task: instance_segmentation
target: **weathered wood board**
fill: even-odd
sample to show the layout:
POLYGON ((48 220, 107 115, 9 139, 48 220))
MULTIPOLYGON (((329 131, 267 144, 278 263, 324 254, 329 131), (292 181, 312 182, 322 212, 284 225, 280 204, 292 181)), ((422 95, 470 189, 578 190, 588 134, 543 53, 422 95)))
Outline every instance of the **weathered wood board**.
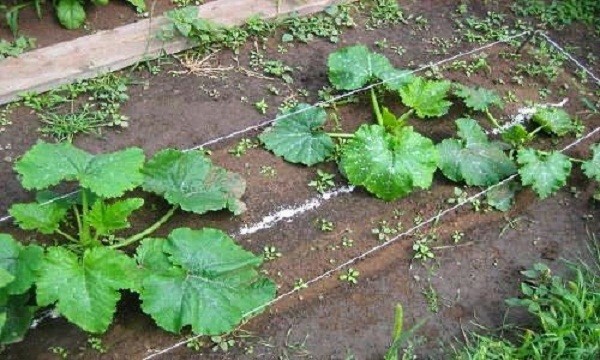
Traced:
MULTIPOLYGON (((4 104, 18 99, 18 94, 28 91, 42 92, 79 79, 90 78, 102 73, 118 70, 136 63, 141 60, 153 58, 163 53, 172 54, 188 49, 193 46, 183 38, 178 38, 165 42, 158 40, 157 35, 162 27, 169 22, 163 15, 152 19, 147 19, 111 30, 103 31, 29 52, 15 58, 10 58, 0 61, 0 104, 4 104)), ((296 13, 302 15, 318 12, 341 0, 284 0, 278 9, 277 0, 218 0, 198 7, 198 16, 225 25, 240 25, 253 16, 260 16, 263 20, 296 13)))

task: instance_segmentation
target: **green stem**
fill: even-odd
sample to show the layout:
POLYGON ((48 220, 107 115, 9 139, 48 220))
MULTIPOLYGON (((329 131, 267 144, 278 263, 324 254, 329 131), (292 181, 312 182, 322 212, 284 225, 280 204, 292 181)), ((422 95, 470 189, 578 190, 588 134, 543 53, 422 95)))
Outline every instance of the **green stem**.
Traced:
POLYGON ((178 206, 174 206, 164 215, 156 222, 151 226, 143 231, 130 237, 108 247, 116 249, 120 248, 125 247, 140 240, 141 240, 154 232, 171 218, 179 207, 178 206))
POLYGON ((398 120, 399 123, 404 124, 405 124, 408 119, 413 115, 415 111, 414 109, 410 109, 410 110, 403 114, 398 120))
POLYGON ((541 126, 539 127, 534 130, 530 132, 528 136, 531 138, 534 138, 532 137, 543 129, 541 126))
POLYGON ((578 163, 582 163, 586 162, 585 160, 569 157, 569 159, 571 162, 578 163))
POLYGON ((82 206, 82 230, 80 234, 80 239, 84 245, 89 245, 91 240, 91 236, 89 224, 87 220, 88 218, 88 210, 89 212, 88 205, 87 193, 84 188, 81 192, 82 206))
POLYGON ((64 237, 68 240, 75 243, 76 243, 80 242, 72 236, 64 232, 59 229, 56 229, 56 232, 64 237))
POLYGON ((76 222, 77 222, 78 233, 81 237, 82 231, 82 223, 81 218, 77 205, 73 205, 73 211, 75 215, 76 222))
POLYGON ((370 89, 372 105, 376 116, 377 122, 380 126, 383 126, 383 119, 379 105, 374 87, 370 89))
POLYGON ((333 138, 345 138, 350 139, 355 137, 355 135, 354 134, 346 133, 325 133, 329 136, 333 138))
POLYGON ((486 107, 485 113, 487 117, 492 123, 496 128, 501 128, 501 127, 498 122, 488 109, 486 107))

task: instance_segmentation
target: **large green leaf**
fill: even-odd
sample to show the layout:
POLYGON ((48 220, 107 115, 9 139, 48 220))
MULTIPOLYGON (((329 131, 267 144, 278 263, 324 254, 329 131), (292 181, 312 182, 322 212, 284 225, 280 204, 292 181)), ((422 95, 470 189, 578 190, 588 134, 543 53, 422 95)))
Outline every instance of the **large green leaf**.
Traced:
POLYGON ((448 111, 452 103, 445 99, 452 84, 450 81, 443 81, 427 80, 417 76, 412 82, 405 86, 400 88, 399 92, 403 103, 407 106, 414 109, 418 117, 422 118, 431 117, 439 117, 445 115, 448 111))
POLYGON ((456 88, 454 94, 464 100, 466 106, 477 111, 484 111, 493 106, 503 107, 503 103, 499 95, 494 91, 479 87, 475 88, 466 86, 462 84, 455 84, 456 88))
POLYGON ((128 218, 132 212, 143 206, 144 200, 140 198, 131 198, 123 200, 117 201, 111 204, 108 204, 101 200, 95 202, 90 211, 87 218, 88 222, 96 231, 101 236, 109 235, 117 230, 128 228, 131 227, 128 218))
POLYGON ((137 259, 142 268, 146 270, 141 292, 142 309, 152 317, 160 327, 173 332, 179 332, 185 325, 191 325, 193 332, 198 334, 215 335, 229 332, 237 326, 244 317, 268 302, 275 296, 276 286, 269 280, 260 276, 256 268, 262 263, 262 258, 244 250, 222 231, 214 229, 193 230, 186 228, 173 230, 167 240, 157 239, 146 239, 138 249, 137 259))
POLYGON ((600 144, 595 144, 590 147, 593 155, 592 158, 582 164, 582 168, 586 176, 591 179, 595 179, 598 182, 600 182, 600 144))
POLYGON ((14 218, 17 224, 24 230, 36 230, 43 234, 51 234, 58 230, 60 223, 65 217, 68 209, 64 203, 56 202, 44 204, 35 203, 19 204, 13 204, 9 210, 10 215, 14 218))
POLYGON ((50 247, 44 258, 37 282, 37 301, 40 306, 46 306, 56 303, 56 309, 69 320, 86 331, 96 333, 104 332, 111 323, 120 296, 119 289, 135 289, 138 270, 134 260, 126 255, 116 250, 102 247, 98 247, 86 250, 81 259, 74 253, 62 247, 50 247))
POLYGON ((43 190, 51 186, 56 185, 62 181, 79 181, 82 187, 86 188, 98 195, 104 197, 118 197, 123 195, 125 191, 131 190, 141 184, 143 178, 140 172, 144 162, 144 155, 142 150, 138 148, 130 148, 108 154, 102 154, 94 156, 67 143, 53 144, 39 142, 30 149, 15 165, 15 169, 21 176, 22 185, 27 189, 43 190))
POLYGON ((576 130, 576 126, 566 111, 560 108, 552 107, 538 108, 533 117, 533 121, 541 126, 545 132, 561 136, 567 135, 568 133, 576 130))
POLYGON ((58 18, 60 22, 65 28, 70 29, 76 29, 81 27, 85 21, 86 17, 85 10, 80 0, 59 0, 56 4, 56 13, 58 18))
POLYGON ((510 159, 498 145, 490 142, 483 130, 474 119, 458 119, 456 122, 460 139, 446 139, 436 146, 440 154, 439 167, 445 176, 451 180, 458 182, 463 181, 472 186, 488 186, 497 183, 504 178, 516 173, 516 167, 510 159))
POLYGON ((517 162, 522 166, 518 169, 521 177, 521 181, 524 186, 531 185, 534 190, 542 199, 547 197, 555 192, 565 185, 571 170, 572 164, 567 156, 557 151, 554 151, 548 154, 542 153, 533 149, 523 149, 518 151, 517 156, 517 162))
POLYGON ((236 215, 242 213, 245 209, 245 204, 239 200, 245 191, 245 181, 240 175, 231 172, 212 164, 211 160, 201 151, 189 151, 185 152, 171 149, 167 149, 159 152, 147 163, 143 170, 145 177, 143 189, 165 197, 168 202, 174 205, 179 205, 183 210, 201 214, 211 211, 227 208, 236 215))
POLYGON ((126 0, 134 6, 136 7, 136 11, 139 12, 143 12, 147 9, 146 8, 145 0, 126 0))
POLYGON ((12 276, 14 280, 0 289, 0 292, 10 295, 17 295, 22 294, 28 291, 34 283, 37 272, 41 266, 43 254, 43 249, 36 245, 29 245, 25 246, 14 240, 10 235, 4 234, 0 234, 0 269, 12 276))
POLYGON ((265 147, 286 160, 293 163, 300 163, 310 166, 323 161, 333 154, 335 146, 332 140, 322 129, 326 121, 327 115, 324 109, 320 108, 314 108, 306 104, 301 104, 286 112, 289 113, 302 112, 289 116, 277 121, 274 125, 259 136, 260 140, 264 143, 265 147))
POLYGON ((436 169, 438 154, 432 141, 416 132, 410 127, 406 127, 394 135, 387 133, 385 129, 378 125, 365 125, 361 126, 355 134, 355 137, 344 146, 341 157, 340 166, 352 184, 363 186, 370 192, 385 200, 392 200, 407 195, 416 187, 425 189, 431 186, 433 174, 436 169))
POLYGON ((328 59, 329 77, 331 84, 338 90, 354 90, 360 88, 374 79, 381 78, 382 74, 386 77, 392 76, 390 72, 394 69, 387 58, 385 56, 371 52, 368 48, 363 45, 356 45, 341 49, 335 52, 330 54, 328 59))
POLYGON ((21 294, 23 295, 4 296, 0 295, 0 344, 5 345, 21 341, 29 329, 37 307, 29 305, 29 294, 21 294))

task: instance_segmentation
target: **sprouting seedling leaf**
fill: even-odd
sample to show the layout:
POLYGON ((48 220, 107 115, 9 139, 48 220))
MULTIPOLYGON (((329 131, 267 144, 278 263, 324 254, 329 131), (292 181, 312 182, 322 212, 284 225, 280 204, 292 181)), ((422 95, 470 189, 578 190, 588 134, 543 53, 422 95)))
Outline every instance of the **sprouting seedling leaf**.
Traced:
POLYGON ((155 154, 153 158, 149 160, 143 170, 144 176, 143 189, 161 195, 171 204, 180 206, 183 210, 201 214, 211 211, 215 211, 227 208, 236 215, 242 213, 245 209, 245 205, 240 199, 245 191, 245 181, 240 175, 228 171, 213 164, 209 158, 201 151, 189 151, 185 152, 171 149, 166 149, 155 154))
POLYGON ((329 77, 330 81, 337 90, 355 90, 361 88, 374 79, 381 79, 382 76, 390 76, 394 69, 387 58, 385 56, 371 52, 368 48, 363 45, 356 45, 340 49, 340 50, 330 54, 328 59, 329 77))
POLYGON ((384 107, 382 109, 382 113, 383 125, 387 131, 391 133, 395 133, 401 130, 405 126, 405 122, 401 119, 396 117, 394 113, 392 113, 388 108, 384 107))
POLYGON ((86 250, 81 258, 71 251, 61 247, 49 247, 45 256, 36 282, 37 290, 37 301, 40 306, 56 304, 56 309, 69 320, 86 331, 94 333, 100 333, 106 331, 112 320, 120 296, 119 289, 133 289, 137 288, 138 270, 134 260, 119 251, 103 247, 97 247, 86 250))
POLYGON ((89 190, 102 197, 109 198, 122 196, 126 191, 131 190, 140 185, 143 179, 140 170, 144 162, 144 155, 142 150, 138 148, 130 148, 112 153, 96 155, 92 155, 67 143, 55 144, 39 142, 30 149, 15 165, 15 169, 21 176, 21 182, 24 188, 29 189, 42 190, 55 185, 63 181, 78 181, 82 187, 89 190))
POLYGON ((446 115, 452 103, 446 99, 448 92, 452 86, 450 81, 443 81, 427 80, 420 77, 415 77, 414 80, 407 85, 400 88, 399 92, 403 103, 414 110, 419 118, 434 117, 438 117, 446 115))
POLYGON ((456 84, 454 94, 464 100, 466 106, 477 111, 485 111, 493 106, 502 107, 503 103, 499 95, 494 91, 479 87, 469 87, 462 84, 456 84))
POLYGON ((518 171, 521 177, 521 181, 524 186, 531 185, 534 191, 543 199, 554 193, 566 184, 567 179, 570 173, 572 165, 569 158, 565 155, 557 151, 553 151, 549 153, 544 153, 531 149, 523 149, 518 151, 517 156, 517 161, 521 166, 518 171))
POLYGON ((559 136, 563 136, 576 130, 576 126, 566 111, 560 108, 554 107, 538 108, 532 119, 536 123, 540 125, 545 132, 559 136))
POLYGON ((600 182, 600 144, 595 144, 590 147, 593 155, 591 159, 583 163, 582 166, 584 173, 588 178, 593 179, 598 182, 600 182))
POLYGON ((531 135, 522 124, 517 124, 512 126, 506 130, 502 132, 501 136, 503 141, 504 141, 516 148, 521 147, 531 139, 531 135))
POLYGON ((262 263, 262 258, 244 250, 222 231, 214 229, 191 230, 185 227, 173 231, 167 239, 146 239, 138 249, 136 258, 144 273, 141 292, 142 309, 154 319, 159 326, 169 331, 178 332, 186 325, 190 325, 195 334, 217 335, 230 332, 250 312, 264 305, 275 296, 276 289, 275 284, 260 275, 256 268, 262 263))
POLYGON ((301 104, 280 115, 281 116, 291 113, 301 112, 294 115, 290 115, 279 120, 270 128, 260 135, 259 137, 267 149, 272 151, 277 155, 292 163, 299 163, 311 166, 325 160, 333 154, 335 146, 331 138, 321 128, 326 122, 327 115, 324 109, 320 108, 314 108, 306 104, 301 104))
POLYGON ((128 228, 131 227, 128 218, 131 214, 131 213, 143 206, 144 200, 140 198, 131 198, 117 201, 111 204, 108 204, 101 200, 97 200, 91 208, 87 218, 88 223, 96 230, 98 236, 105 236, 110 234, 117 230, 128 228))
POLYGON ((489 186, 497 183, 504 178, 516 173, 516 167, 510 159, 498 145, 489 141, 486 134, 476 121, 472 119, 459 119, 455 122, 459 130, 458 134, 461 139, 446 139, 436 146, 440 155, 439 167, 444 175, 451 180, 458 182, 463 181, 472 186, 489 186))
POLYGON ((9 210, 10 215, 14 218, 16 223, 24 230, 36 230, 43 234, 52 234, 58 230, 60 224, 64 219, 67 213, 68 208, 64 203, 56 202, 45 204, 36 203, 13 204, 9 210))
POLYGON ((340 166, 352 184, 362 186, 378 197, 388 201, 407 195, 416 187, 425 189, 431 186, 433 174, 437 166, 438 154, 432 141, 416 132, 410 127, 405 127, 395 135, 387 133, 385 129, 378 125, 362 125, 354 136, 343 148, 340 162, 340 166))
POLYGON ((29 290, 35 281, 36 273, 40 267, 43 254, 43 249, 36 245, 29 245, 25 246, 14 240, 10 235, 4 234, 0 234, 0 268, 5 273, 13 277, 13 281, 0 288, 0 295, 3 293, 7 295, 18 295, 23 294, 29 290))

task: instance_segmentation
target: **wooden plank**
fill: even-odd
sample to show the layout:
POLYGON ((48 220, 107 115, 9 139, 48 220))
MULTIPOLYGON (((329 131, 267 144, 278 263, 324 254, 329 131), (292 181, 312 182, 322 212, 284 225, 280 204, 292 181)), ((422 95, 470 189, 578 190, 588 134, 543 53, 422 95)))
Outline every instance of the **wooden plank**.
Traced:
MULTIPOLYGON (((193 46, 183 38, 177 38, 165 43, 157 39, 157 35, 162 27, 169 23, 165 16, 147 19, 111 30, 103 31, 97 33, 32 51, 15 58, 9 58, 0 62, 0 104, 4 104, 18 99, 18 94, 28 91, 43 92, 64 84, 77 80, 94 77, 99 74, 118 70, 134 64, 141 60, 156 57, 165 52, 169 54, 180 52, 193 46)), ((224 25, 241 25, 249 18, 257 15, 264 19, 269 19, 293 13, 304 15, 321 11, 329 6, 340 2, 340 0, 284 0, 278 10, 277 0, 218 0, 198 7, 198 16, 224 25)))

